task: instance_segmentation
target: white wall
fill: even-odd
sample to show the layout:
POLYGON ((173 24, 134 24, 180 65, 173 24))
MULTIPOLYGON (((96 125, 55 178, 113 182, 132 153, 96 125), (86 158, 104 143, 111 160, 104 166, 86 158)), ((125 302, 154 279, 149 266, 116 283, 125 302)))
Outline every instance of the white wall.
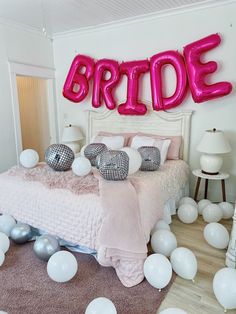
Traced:
MULTIPOLYGON (((216 32, 220 33, 222 37, 222 44, 207 55, 207 60, 217 60, 219 64, 219 71, 214 76, 214 81, 226 80, 232 82, 235 89, 236 73, 236 3, 175 14, 164 17, 159 17, 96 30, 57 37, 54 41, 54 56, 57 80, 57 97, 59 117, 62 128, 65 117, 68 122, 80 125, 85 130, 87 125, 85 109, 91 108, 91 94, 84 102, 77 104, 71 102, 62 97, 62 89, 70 64, 77 53, 89 55, 95 59, 104 58, 113 58, 119 61, 127 60, 144 59, 162 51, 172 49, 182 51, 185 45, 216 32)), ((192 121, 190 156, 190 169, 199 168, 199 153, 194 150, 205 129, 216 127, 225 131, 226 135, 229 139, 232 147, 232 153, 226 156, 223 169, 229 172, 231 176, 226 185, 228 197, 231 201, 235 200, 236 190, 236 143, 235 139, 236 133, 236 95, 234 90, 230 95, 200 104, 195 104, 189 94, 179 109, 190 109, 195 110, 192 121)), ((142 83, 142 99, 151 100, 149 76, 147 73, 142 83)), ((211 199, 220 199, 219 188, 218 184, 210 182, 209 186, 211 199)), ((122 100, 126 98, 126 83, 124 79, 116 92, 117 99, 122 100)), ((168 90, 173 89, 174 84, 173 73, 169 73, 168 90)), ((192 190, 196 179, 192 178, 191 188, 192 190)))
POLYGON ((38 34, 11 26, 2 25, 0 24, 0 172, 4 171, 16 163, 16 152, 14 130, 12 104, 12 96, 10 78, 9 62, 17 62, 45 67, 54 68, 52 42, 40 34, 38 34))

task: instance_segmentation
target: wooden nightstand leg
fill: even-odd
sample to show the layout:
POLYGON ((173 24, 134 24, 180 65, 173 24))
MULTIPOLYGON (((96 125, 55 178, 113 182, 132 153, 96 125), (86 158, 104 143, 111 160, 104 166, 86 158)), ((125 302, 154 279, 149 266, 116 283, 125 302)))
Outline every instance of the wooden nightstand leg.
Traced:
POLYGON ((197 201, 197 198, 200 185, 201 179, 202 178, 198 177, 195 190, 194 200, 197 201))
POLYGON ((205 179, 205 189, 204 198, 207 199, 208 189, 208 179, 205 179))
POLYGON ((225 181, 223 178, 221 181, 222 188, 222 192, 223 202, 226 202, 226 198, 225 185, 225 181))

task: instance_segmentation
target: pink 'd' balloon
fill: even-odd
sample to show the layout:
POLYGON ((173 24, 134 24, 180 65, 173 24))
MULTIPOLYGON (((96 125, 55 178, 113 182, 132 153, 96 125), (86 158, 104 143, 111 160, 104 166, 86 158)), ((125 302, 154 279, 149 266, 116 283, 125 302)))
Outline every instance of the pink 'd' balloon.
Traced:
POLYGON ((147 72, 149 69, 149 61, 147 60, 142 60, 138 61, 124 62, 120 65, 120 73, 127 75, 128 84, 127 91, 127 99, 125 103, 119 105, 118 110, 119 113, 125 115, 143 115, 146 113, 147 109, 145 105, 146 104, 139 103, 137 99, 138 97, 138 84, 139 76, 143 73, 147 72))
POLYGON ((120 77, 119 70, 119 66, 118 62, 114 60, 102 59, 96 63, 94 77, 93 94, 92 99, 92 103, 93 107, 97 108, 101 106, 102 104, 102 96, 103 98, 107 108, 111 110, 115 108, 116 106, 112 93, 113 88, 117 85, 118 82, 120 77), (105 79, 104 77, 106 72, 110 73, 110 77, 109 79, 105 79))
POLYGON ((153 104, 153 110, 166 110, 178 106, 183 100, 186 94, 187 86, 187 78, 184 61, 182 55, 177 51, 164 51, 166 52, 159 53, 151 57, 150 62, 151 81, 151 85, 153 104), (177 82, 176 87, 174 94, 170 97, 166 98, 162 95, 163 88, 162 83, 162 67, 167 64, 171 64, 174 68, 176 73, 177 82))
POLYGON ((89 86, 88 82, 92 76, 93 75, 94 67, 94 63, 93 59, 87 56, 81 55, 77 55, 74 59, 72 63, 65 82, 64 84, 63 91, 63 96, 68 99, 74 102, 81 102, 87 95, 89 90, 89 86), (83 74, 82 71, 83 68, 85 68, 85 72, 83 74))
POLYGON ((206 63, 201 63, 201 55, 206 52, 216 47, 220 44, 221 40, 220 36, 217 34, 213 34, 209 36, 194 42, 184 47, 184 55, 188 74, 189 84, 193 98, 196 103, 200 103, 211 99, 219 97, 224 96, 230 93, 232 89, 232 84, 228 82, 219 82, 211 85, 207 85, 204 80, 206 75, 213 73, 217 70, 217 63, 213 61, 210 61, 206 63))

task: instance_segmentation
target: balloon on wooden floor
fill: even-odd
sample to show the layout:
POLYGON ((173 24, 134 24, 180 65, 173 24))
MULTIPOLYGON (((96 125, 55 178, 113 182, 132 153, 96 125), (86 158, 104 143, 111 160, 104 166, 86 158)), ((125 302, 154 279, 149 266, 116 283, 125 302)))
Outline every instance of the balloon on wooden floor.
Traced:
POLYGON ((181 205, 180 205, 178 209, 177 214, 179 218, 183 223, 190 224, 194 222, 195 222, 198 217, 198 212, 197 207, 189 203, 185 203, 181 205))
POLYGON ((99 297, 97 298, 96 298, 90 302, 86 309, 85 314, 117 314, 117 311, 115 306, 111 300, 107 298, 103 297, 99 297))
POLYGON ((213 281, 213 290, 217 300, 225 310, 226 311, 227 310, 236 309, 236 269, 226 267, 219 270, 215 275, 213 281))
POLYGON ((202 215, 203 210, 207 205, 211 204, 211 201, 207 199, 203 199, 199 201, 198 204, 198 211, 199 215, 202 215))
POLYGON ((206 225, 204 229, 204 237, 208 244, 215 248, 219 249, 223 249, 227 248, 229 241, 229 234, 226 228, 222 225, 218 223, 213 222, 206 225))
POLYGON ((193 252, 189 249, 183 247, 179 247, 174 250, 171 254, 171 255, 170 259, 173 270, 177 273, 176 274, 185 279, 192 280, 193 280, 193 282, 197 272, 197 261, 196 257, 193 252))
POLYGON ((218 204, 222 211, 223 215, 222 219, 228 219, 232 218, 232 217, 234 214, 234 208, 232 204, 228 202, 222 202, 218 204))
POLYGON ((223 214, 221 208, 216 204, 209 204, 204 208, 202 213, 204 221, 209 223, 213 222, 217 222, 221 220, 223 216, 223 214))

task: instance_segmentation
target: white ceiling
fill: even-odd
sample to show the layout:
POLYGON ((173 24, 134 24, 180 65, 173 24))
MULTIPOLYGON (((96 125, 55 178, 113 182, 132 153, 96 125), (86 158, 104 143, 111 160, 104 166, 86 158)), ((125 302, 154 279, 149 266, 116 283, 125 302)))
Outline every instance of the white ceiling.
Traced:
POLYGON ((12 21, 40 31, 45 27, 48 34, 52 35, 82 28, 91 27, 122 20, 154 13, 164 13, 177 8, 189 7, 193 7, 208 3, 221 1, 219 0, 138 0, 0 0, 0 17, 2 21, 12 21))

